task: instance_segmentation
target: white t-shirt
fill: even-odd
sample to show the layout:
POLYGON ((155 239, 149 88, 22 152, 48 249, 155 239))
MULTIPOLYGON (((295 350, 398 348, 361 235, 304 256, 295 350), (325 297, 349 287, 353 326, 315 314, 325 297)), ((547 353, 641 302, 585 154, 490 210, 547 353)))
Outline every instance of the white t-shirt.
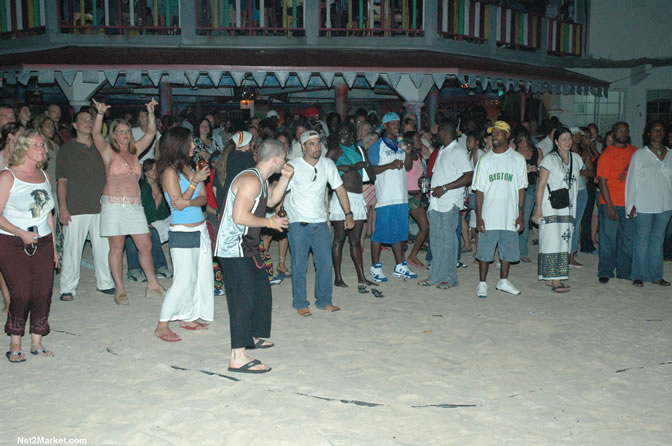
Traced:
MULTIPOLYGON (((375 185, 376 193, 376 208, 392 205, 403 204, 408 203, 408 192, 405 169, 402 165, 402 169, 389 169, 382 173, 376 175, 375 185)), ((405 161, 405 152, 400 148, 396 151, 392 148, 387 146, 383 137, 369 147, 369 158, 372 165, 376 166, 380 166, 391 163, 395 160, 405 161)))
MULTIPOLYGON (((466 149, 455 140, 447 146, 441 148, 435 161, 431 183, 432 189, 436 187, 450 183, 458 179, 466 172, 471 172, 473 168, 466 149)), ((459 187, 459 188, 448 190, 439 198, 430 195, 429 206, 429 210, 433 210, 441 212, 449 212, 455 205, 459 210, 464 206, 465 187, 459 187)))
MULTIPOLYGON (((161 137, 161 133, 157 130, 157 132, 149 150, 145 154, 141 159, 139 159, 140 165, 147 159, 155 159, 155 147, 156 143, 159 139, 161 137)), ((144 133, 140 127, 133 127, 132 130, 132 136, 136 142, 141 139, 144 135, 144 133)))
POLYGON ((553 141, 547 136, 537 144, 537 146, 542 152, 543 156, 545 156, 553 150, 554 144, 553 146, 553 141))
POLYGON ((292 192, 286 196, 285 206, 290 223, 300 222, 313 223, 327 222, 327 212, 325 204, 327 189, 327 182, 334 190, 343 184, 334 162, 327 158, 321 157, 315 166, 311 165, 302 158, 298 158, 288 161, 294 169, 294 173, 288 187, 292 192))
POLYGON ((519 190, 527 188, 527 169, 525 158, 519 153, 510 148, 503 153, 488 152, 480 158, 476 166, 472 186, 473 190, 483 192, 482 216, 486 230, 504 230, 517 231, 515 222, 519 215, 519 190))

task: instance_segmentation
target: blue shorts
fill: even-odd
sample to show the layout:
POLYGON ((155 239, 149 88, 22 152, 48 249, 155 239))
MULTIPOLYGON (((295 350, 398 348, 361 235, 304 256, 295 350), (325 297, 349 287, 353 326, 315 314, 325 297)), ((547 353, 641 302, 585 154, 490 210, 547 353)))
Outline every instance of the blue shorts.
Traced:
POLYGON ((405 204, 391 205, 376 208, 376 218, 374 231, 371 238, 372 241, 384 244, 395 244, 395 243, 408 240, 408 221, 409 215, 408 204, 404 203, 405 204))
POLYGON ((500 260, 508 262, 517 262, 520 260, 519 239, 519 235, 516 231, 502 230, 487 230, 483 233, 479 233, 478 238, 477 260, 489 262, 494 261, 495 248, 499 245, 499 254, 500 260))

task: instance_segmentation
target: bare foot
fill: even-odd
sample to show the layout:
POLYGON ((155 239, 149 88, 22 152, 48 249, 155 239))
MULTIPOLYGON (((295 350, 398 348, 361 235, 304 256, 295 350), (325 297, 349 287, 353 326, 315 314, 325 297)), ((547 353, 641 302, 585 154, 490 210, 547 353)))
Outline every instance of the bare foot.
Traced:
POLYGON ((363 284, 369 286, 378 286, 379 284, 368 280, 365 278, 363 278, 359 280, 358 281, 359 284, 363 284))
POLYGON ((283 273, 286 277, 290 277, 291 276, 291 272, 290 271, 284 264, 285 263, 279 263, 277 266, 277 271, 283 273))
POLYGON ((183 321, 180 323, 180 327, 187 330, 206 330, 210 327, 209 326, 208 324, 204 324, 196 321, 183 321))
POLYGON ((334 283, 334 286, 339 287, 343 287, 345 288, 349 286, 341 279, 336 279, 334 283))
POLYGON ((157 328, 154 333, 156 337, 166 342, 178 342, 182 340, 177 334, 168 328, 157 328))

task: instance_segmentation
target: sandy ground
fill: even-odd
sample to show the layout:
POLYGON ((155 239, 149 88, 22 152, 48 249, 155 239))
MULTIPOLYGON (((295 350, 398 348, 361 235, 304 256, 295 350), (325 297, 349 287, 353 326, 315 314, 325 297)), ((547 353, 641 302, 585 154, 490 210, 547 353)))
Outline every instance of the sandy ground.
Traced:
MULTIPOLYGON (((0 372, 5 379, 0 406, 0 444, 17 444, 18 437, 85 438, 89 445, 226 445, 230 444, 339 445, 361 444, 438 445, 530 445, 553 444, 604 445, 671 445, 672 290, 649 284, 640 290, 627 281, 613 280, 602 286, 596 281, 597 256, 581 255, 585 268, 571 271, 572 293, 558 296, 536 280, 536 263, 512 266, 511 281, 523 291, 517 297, 494 291, 499 271, 491 266, 489 299, 476 299, 477 267, 471 264, 472 254, 463 255, 470 267, 459 271, 460 287, 448 290, 420 287, 413 281, 390 278, 390 282, 381 286, 385 298, 357 294, 354 270, 348 257, 344 262, 344 276, 351 288, 334 290, 334 303, 343 307, 339 313, 326 313, 313 308, 313 317, 301 318, 291 307, 291 281, 273 288, 273 348, 251 353, 274 368, 266 375, 245 375, 228 372, 229 328, 225 297, 216 298, 215 321, 207 332, 187 332, 174 325, 184 342, 168 344, 153 337, 161 301, 144 299, 142 284, 128 284, 129 306, 115 306, 112 297, 96 292, 92 270, 83 267, 81 284, 74 302, 59 302, 57 276, 50 320, 52 332, 43 343, 56 354, 52 359, 28 356, 22 365, 0 361, 0 372)), ((386 273, 391 276, 392 254, 383 253, 386 273)), ((666 279, 672 279, 672 265, 666 265, 666 279)), ((310 291, 314 278, 311 266, 308 279, 310 291)))

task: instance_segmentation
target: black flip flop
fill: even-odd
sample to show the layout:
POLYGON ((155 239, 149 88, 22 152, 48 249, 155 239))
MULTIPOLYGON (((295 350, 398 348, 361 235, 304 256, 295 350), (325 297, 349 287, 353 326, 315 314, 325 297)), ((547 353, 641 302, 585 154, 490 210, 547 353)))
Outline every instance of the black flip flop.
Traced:
POLYGON ((359 285, 358 286, 358 292, 361 294, 368 294, 369 292, 366 285, 361 284, 359 285))
POLYGON ((254 345, 255 348, 258 349, 266 349, 270 348, 274 346, 274 343, 271 342, 270 344, 266 345, 265 346, 264 342, 268 341, 260 338, 254 345))
POLYGON ((68 302, 73 301, 74 297, 73 296, 71 293, 62 293, 59 298, 61 301, 68 302))
POLYGON ((383 293, 378 290, 374 288, 372 288, 371 291, 375 298, 380 298, 384 297, 383 293))
POLYGON ((261 361, 255 359, 238 368, 229 367, 227 371, 234 372, 242 373, 257 374, 261 374, 266 373, 271 371, 271 368, 260 370, 256 370, 250 369, 255 366, 262 364, 261 361))

